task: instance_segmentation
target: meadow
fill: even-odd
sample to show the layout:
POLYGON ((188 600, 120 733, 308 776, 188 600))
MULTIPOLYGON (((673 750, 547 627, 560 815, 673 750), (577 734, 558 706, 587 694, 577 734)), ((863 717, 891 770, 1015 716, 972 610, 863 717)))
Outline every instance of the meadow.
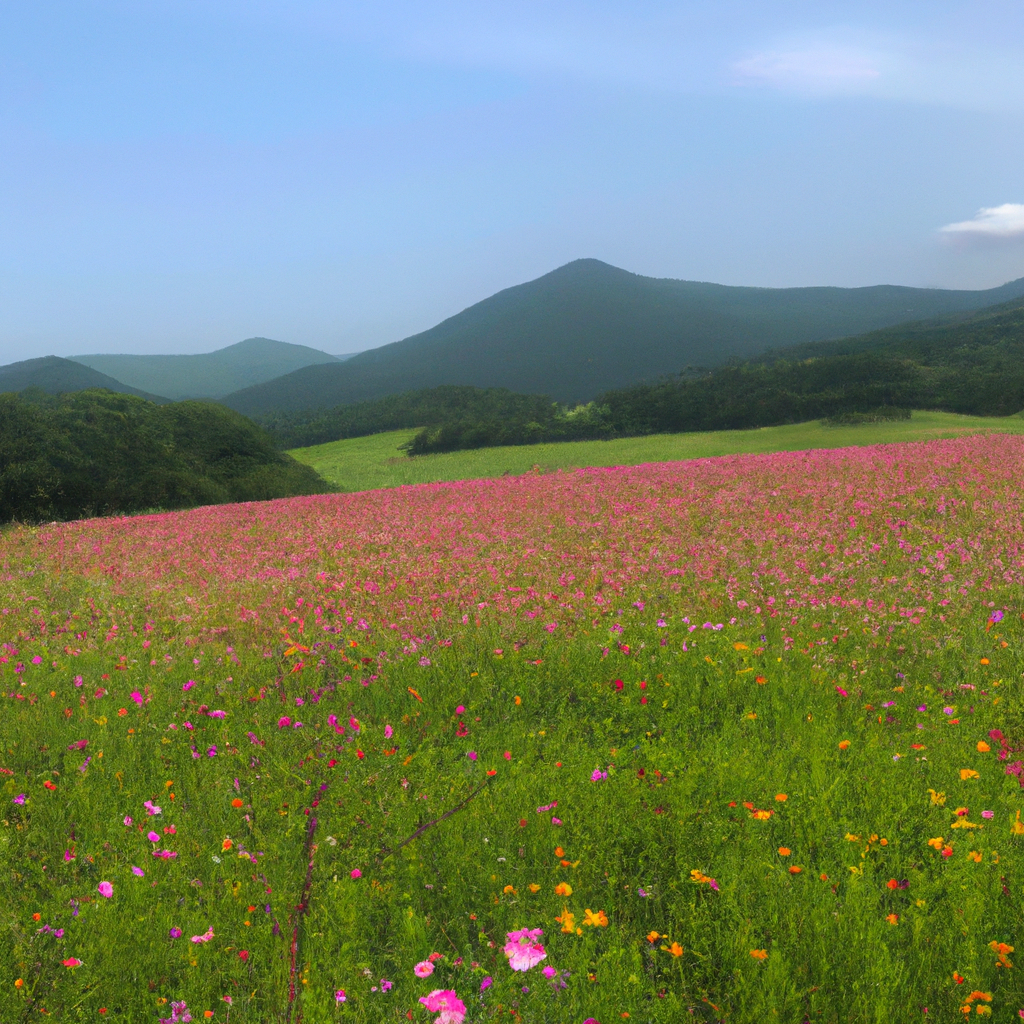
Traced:
POLYGON ((747 1022, 1018 1021, 1023 1013, 1024 739, 1021 584, 1024 580, 1024 437, 994 434, 910 443, 540 473, 6 530, 0 541, 0 916, 0 1020, 293 1022, 747 1022))
POLYGON ((1024 433, 1024 417, 982 417, 930 411, 915 411, 911 420, 828 427, 817 421, 760 429, 664 434, 608 440, 568 442, 496 447, 408 457, 399 449, 416 435, 418 430, 400 430, 295 449, 288 453, 317 471, 324 478, 347 492, 405 485, 522 474, 533 471, 638 465, 646 463, 739 454, 768 453, 928 440, 987 432, 1024 433))

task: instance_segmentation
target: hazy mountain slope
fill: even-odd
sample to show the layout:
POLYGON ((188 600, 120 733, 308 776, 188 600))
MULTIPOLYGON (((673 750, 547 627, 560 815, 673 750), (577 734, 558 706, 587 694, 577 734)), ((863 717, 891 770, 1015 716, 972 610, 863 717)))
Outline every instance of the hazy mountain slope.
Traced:
POLYGON ((897 287, 760 289, 641 277, 595 260, 578 260, 531 282, 500 292, 418 335, 360 354, 337 365, 305 369, 225 397, 224 404, 248 414, 334 406, 405 391, 452 384, 508 388, 518 392, 547 394, 560 401, 588 400, 602 391, 678 371, 689 365, 715 365, 798 343, 848 336, 910 320, 980 308, 1024 294, 1024 279, 987 291, 951 291, 897 287))
POLYGON ((75 361, 110 375, 135 387, 177 399, 200 397, 218 398, 232 392, 268 381, 307 366, 340 362, 336 357, 312 348, 263 338, 251 338, 211 353, 188 355, 91 355, 73 357, 75 361))
POLYGON ((54 356, 47 356, 17 362, 0 367, 0 392, 19 392, 33 387, 52 395, 74 392, 95 388, 103 388, 120 393, 132 394, 158 402, 167 401, 160 397, 129 386, 103 373, 74 361, 54 356))
POLYGON ((992 359, 997 351, 1012 352, 1012 358, 1018 359, 1024 346, 1024 298, 1019 298, 975 311, 936 319, 907 323, 836 341, 809 343, 778 351, 772 356, 788 359, 802 359, 870 352, 877 352, 912 360, 923 365, 970 366, 992 359))

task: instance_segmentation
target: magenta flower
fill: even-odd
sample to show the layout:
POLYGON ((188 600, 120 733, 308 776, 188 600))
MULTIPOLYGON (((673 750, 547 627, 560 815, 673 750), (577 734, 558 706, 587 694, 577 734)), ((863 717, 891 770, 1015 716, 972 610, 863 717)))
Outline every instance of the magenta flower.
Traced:
POLYGON ((415 965, 413 969, 417 978, 426 978, 433 974, 434 970, 434 965, 428 959, 415 965))
POLYGON ((522 929, 507 933, 507 941, 502 950, 509 959, 509 966, 516 971, 527 971, 546 958, 546 953, 543 946, 538 940, 544 934, 542 929, 522 929))
POLYGON ((347 1001, 347 997, 344 989, 339 989, 335 991, 334 996, 336 1004, 341 1004, 347 1001))
POLYGON ((483 992, 493 984, 493 979, 488 975, 483 978, 480 985, 480 992, 483 992))
POLYGON ((291 725, 291 721, 290 717, 286 716, 281 716, 277 723, 279 728, 283 728, 291 725))
POLYGON ((144 870, 136 866, 132 866, 131 870, 134 875, 138 877, 144 877, 145 873, 144 870))
POLYGON ((107 881, 101 881, 97 887, 99 894, 106 898, 111 898, 113 893, 113 888, 111 883, 107 881))
POLYGON ((430 1013, 440 1013, 433 1024, 462 1024, 466 1014, 466 1006, 458 997, 454 990, 434 990, 426 996, 420 998, 419 1002, 425 1006, 430 1013))
POLYGON ((183 933, 181 929, 177 927, 172 927, 169 931, 169 938, 174 939, 181 937, 183 933))
POLYGON ((212 925, 203 935, 193 936, 190 941, 195 944, 201 944, 210 941, 214 936, 214 931, 212 925))
POLYGON ((26 798, 26 794, 22 793, 17 795, 13 799, 13 803, 17 805, 24 805, 26 798))
POLYGON ((143 696, 137 689, 130 694, 131 698, 136 704, 141 705, 143 702, 143 696))
POLYGON ((477 751, 469 751, 466 756, 472 761, 476 761, 478 757, 477 751))
MULTIPOLYGON (((148 800, 143 803, 148 815, 151 816, 159 815, 162 813, 162 809, 151 801, 148 800)), ((126 824, 131 824, 131 820, 126 818, 126 824)))
POLYGON ((153 843, 160 843, 160 838, 159 834, 154 831, 150 831, 147 836, 148 840, 153 843))
POLYGON ((350 877, 353 879, 358 879, 362 877, 362 873, 360 869, 356 868, 350 872, 350 877))

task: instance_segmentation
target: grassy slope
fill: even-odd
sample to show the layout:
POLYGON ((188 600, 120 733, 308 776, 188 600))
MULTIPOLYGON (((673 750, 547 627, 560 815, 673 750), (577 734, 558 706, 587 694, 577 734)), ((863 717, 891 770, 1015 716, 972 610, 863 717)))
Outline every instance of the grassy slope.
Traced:
POLYGON ((752 430, 663 435, 612 440, 492 448, 407 458, 397 448, 416 434, 414 430, 396 431, 290 451, 291 456, 313 467, 322 476, 348 492, 422 483, 528 473, 536 464, 544 471, 592 466, 628 465, 746 453, 761 453, 925 440, 990 431, 1024 434, 1024 417, 993 418, 973 417, 937 412, 915 412, 911 421, 868 424, 828 429, 815 422, 752 430))

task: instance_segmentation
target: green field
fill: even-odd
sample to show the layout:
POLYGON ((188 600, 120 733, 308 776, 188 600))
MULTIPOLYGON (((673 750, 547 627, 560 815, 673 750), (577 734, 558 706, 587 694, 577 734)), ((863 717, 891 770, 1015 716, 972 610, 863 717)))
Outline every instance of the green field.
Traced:
POLYGON ((964 416, 940 412, 915 412, 911 420, 824 428, 818 421, 770 428, 686 434, 667 434, 602 441, 572 442, 490 448, 408 458, 398 447, 414 437, 416 430, 396 431, 293 450, 289 453, 347 492, 441 481, 496 477, 506 474, 519 475, 536 467, 545 472, 557 469, 629 465, 747 453, 766 453, 930 440, 984 432, 1024 433, 1024 418, 1018 416, 1003 418, 964 416))

